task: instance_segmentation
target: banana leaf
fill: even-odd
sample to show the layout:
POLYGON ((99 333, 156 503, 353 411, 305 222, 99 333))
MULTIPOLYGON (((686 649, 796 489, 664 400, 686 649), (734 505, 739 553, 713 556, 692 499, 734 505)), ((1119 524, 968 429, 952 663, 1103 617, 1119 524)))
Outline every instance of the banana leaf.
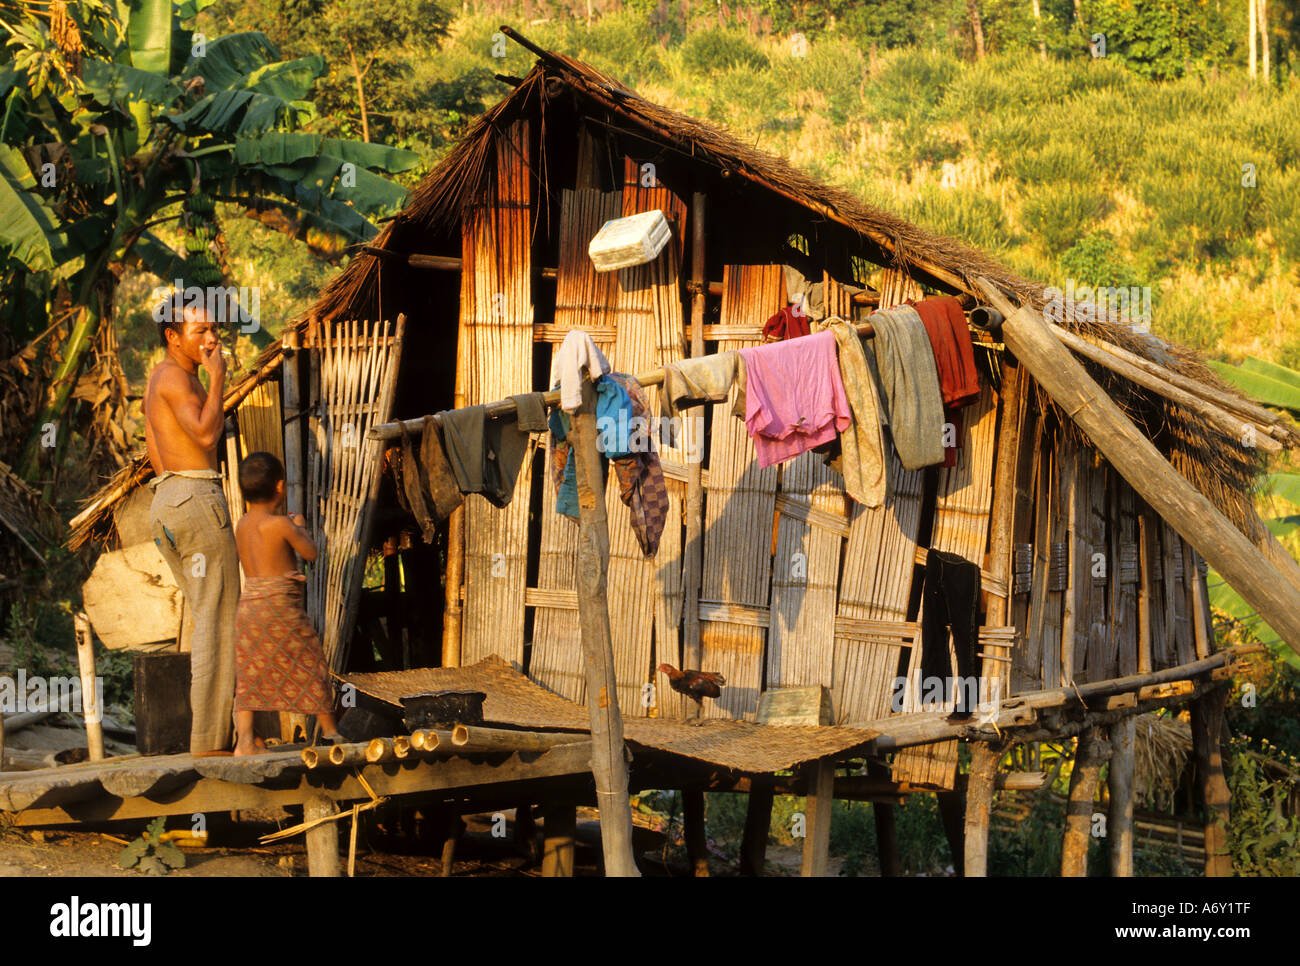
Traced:
POLYGON ((176 14, 179 20, 187 20, 194 17, 200 12, 214 4, 217 0, 183 0, 183 2, 176 3, 176 14))
POLYGON ((183 80, 187 81, 196 76, 203 76, 206 91, 210 93, 242 88, 248 76, 261 67, 278 62, 280 58, 278 49, 262 32, 249 31, 215 38, 207 44, 204 57, 191 58, 182 75, 183 80))
POLYGON ((0 144, 0 251, 6 251, 30 270, 36 272, 53 269, 55 265, 54 249, 66 246, 67 240, 59 226, 59 219, 35 190, 36 182, 21 152, 13 146, 0 144))
POLYGON ((1257 401, 1265 405, 1292 410, 1300 415, 1300 387, 1270 375, 1209 360, 1208 365, 1227 381, 1257 401))
POLYGON ((1261 620, 1251 606, 1211 568, 1208 573, 1209 602, 1212 608, 1247 625, 1252 633, 1278 658, 1300 672, 1300 656, 1279 637, 1268 624, 1261 620))
POLYGON ((1300 474, 1276 472, 1265 477, 1261 489, 1261 493, 1278 497, 1296 505, 1300 505, 1300 474))
POLYGON ((325 70, 325 62, 318 54, 294 60, 264 65, 251 72, 241 87, 245 89, 277 97, 287 101, 295 101, 305 99, 314 82, 325 70))
POLYGON ((166 76, 128 65, 87 58, 83 62, 83 80, 97 102, 106 105, 116 101, 141 100, 166 107, 171 105, 181 94, 181 89, 166 76))
POLYGON ((419 155, 413 152, 378 144, 324 137, 306 132, 278 132, 268 132, 259 138, 243 139, 236 143, 235 159, 242 164, 286 165, 305 158, 326 154, 367 169, 396 173, 411 169, 419 163, 419 155))
POLYGON ((310 102, 300 101, 288 102, 280 98, 247 90, 224 90, 207 96, 181 115, 166 115, 166 120, 186 134, 210 134, 240 137, 263 133, 271 128, 287 126, 309 120, 315 115, 314 107, 310 102))
POLYGON ((131 0, 127 24, 127 35, 130 48, 131 64, 138 69, 166 76, 171 64, 172 20, 173 7, 171 0, 131 0))
POLYGON ((1283 366, 1252 357, 1247 357, 1242 364, 1242 368, 1249 371, 1258 373, 1288 384, 1300 390, 1300 372, 1283 366))
POLYGON ((139 261, 141 266, 168 284, 185 276, 184 257, 174 251, 151 232, 146 231, 137 239, 132 250, 139 261))

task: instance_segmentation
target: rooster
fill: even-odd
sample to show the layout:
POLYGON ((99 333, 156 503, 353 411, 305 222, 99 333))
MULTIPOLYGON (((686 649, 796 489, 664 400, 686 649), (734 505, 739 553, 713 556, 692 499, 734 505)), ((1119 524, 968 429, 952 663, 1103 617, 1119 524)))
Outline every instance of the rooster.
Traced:
POLYGON ((690 697, 701 707, 703 697, 719 698, 722 685, 726 683, 721 673, 690 670, 679 671, 670 664, 659 664, 659 671, 667 675, 673 690, 690 697))

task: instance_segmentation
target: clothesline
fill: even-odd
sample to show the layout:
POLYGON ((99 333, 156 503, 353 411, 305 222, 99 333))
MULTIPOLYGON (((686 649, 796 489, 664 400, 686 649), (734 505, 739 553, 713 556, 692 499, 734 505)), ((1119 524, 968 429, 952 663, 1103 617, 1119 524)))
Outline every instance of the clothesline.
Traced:
MULTIPOLYGON (((423 432, 424 417, 380 424, 370 428, 367 433, 368 438, 386 441, 400 440, 402 424, 409 434, 417 435, 423 432)), ((486 415, 495 419, 516 413, 516 403, 509 398, 485 404, 486 415)), ((666 366, 631 377, 643 387, 662 385, 665 378, 666 366)), ((548 407, 557 405, 560 401, 560 390, 554 389, 541 393, 542 403, 548 407)), ((861 337, 874 338, 875 330, 871 322, 851 323, 861 337)), ((721 353, 713 353, 699 358, 707 358, 721 353)), ((799 336, 804 339, 810 336, 799 336)), ((977 326, 977 330, 984 331, 977 326)))

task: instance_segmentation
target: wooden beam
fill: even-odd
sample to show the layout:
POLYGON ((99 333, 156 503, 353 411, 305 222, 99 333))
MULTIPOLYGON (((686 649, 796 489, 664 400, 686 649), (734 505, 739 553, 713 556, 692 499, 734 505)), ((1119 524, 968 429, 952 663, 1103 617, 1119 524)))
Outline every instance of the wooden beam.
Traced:
POLYGON ((834 775, 834 762, 823 757, 805 766, 808 785, 805 810, 805 833, 800 874, 804 877, 825 877, 828 873, 830 832, 833 801, 834 775))
POLYGON ((703 789, 689 788, 682 791, 685 841, 689 866, 693 877, 709 877, 707 838, 705 822, 705 805, 703 789))
POLYGON ((1087 875, 1088 846, 1092 835, 1092 824, 1095 807, 1094 801, 1101 765, 1110 756, 1110 747, 1099 727, 1091 727, 1079 735, 1074 764, 1072 769, 1062 851, 1061 876, 1066 877, 1082 877, 1087 875))
POLYGON ((876 833, 878 858, 882 877, 896 877, 901 875, 901 864, 899 854, 895 805, 875 802, 872 807, 876 833))
POLYGON ((576 829, 576 806, 568 802, 552 802, 544 806, 542 877, 572 877, 574 873, 574 844, 576 829))
POLYGON ((1232 857, 1227 852, 1231 795, 1225 779, 1221 751, 1221 745, 1227 689, 1219 686, 1193 701, 1191 708, 1193 751, 1197 768, 1197 780, 1202 792, 1205 808, 1205 876, 1210 877, 1228 877, 1233 875, 1232 857))
POLYGON ((1107 835, 1110 857, 1110 869, 1112 877, 1133 877, 1133 840, 1135 749, 1136 718, 1129 716, 1111 726, 1110 735, 1113 752, 1108 772, 1109 810, 1107 825, 1107 835))
POLYGON ((1004 745, 985 742, 974 742, 971 746, 971 764, 966 791, 965 821, 963 851, 964 858, 963 874, 968 877, 987 877, 988 837, 991 816, 991 809, 998 763, 1004 750, 1004 745))
POLYGON ((989 301, 1007 317, 1002 328, 1004 343, 1145 501, 1206 559, 1292 648, 1300 654, 1300 590, 1278 576, 1278 569, 1253 542, 1242 534, 1206 497, 1172 467, 1049 330, 1040 314, 1024 306, 1014 311, 1002 293, 982 278, 979 283, 989 301))
POLYGON ((607 572, 610 547, 603 475, 603 455, 597 450, 595 416, 595 390, 590 380, 583 379, 581 405, 573 415, 573 438, 580 514, 576 581, 581 638, 584 654, 593 752, 591 766, 596 781, 606 875, 617 877, 639 877, 633 850, 626 751, 615 679, 607 591, 607 572))
POLYGON ((774 800, 774 789, 768 784, 752 786, 747 797, 746 817, 740 853, 740 875, 745 876, 763 876, 767 845, 770 832, 772 808, 774 800))

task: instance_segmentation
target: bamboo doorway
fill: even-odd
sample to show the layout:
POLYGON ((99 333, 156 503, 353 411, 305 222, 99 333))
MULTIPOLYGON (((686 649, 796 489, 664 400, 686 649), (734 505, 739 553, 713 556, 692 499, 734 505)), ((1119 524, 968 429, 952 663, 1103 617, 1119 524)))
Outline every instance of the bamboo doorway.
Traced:
POLYGON ((347 321, 326 327, 316 323, 309 328, 306 347, 311 354, 311 414, 308 437, 306 520, 320 553, 307 578, 307 610, 321 638, 330 668, 341 672, 346 661, 349 638, 359 604, 376 501, 383 468, 383 442, 366 437, 370 426, 390 420, 406 317, 399 315, 395 328, 388 321, 347 321))

